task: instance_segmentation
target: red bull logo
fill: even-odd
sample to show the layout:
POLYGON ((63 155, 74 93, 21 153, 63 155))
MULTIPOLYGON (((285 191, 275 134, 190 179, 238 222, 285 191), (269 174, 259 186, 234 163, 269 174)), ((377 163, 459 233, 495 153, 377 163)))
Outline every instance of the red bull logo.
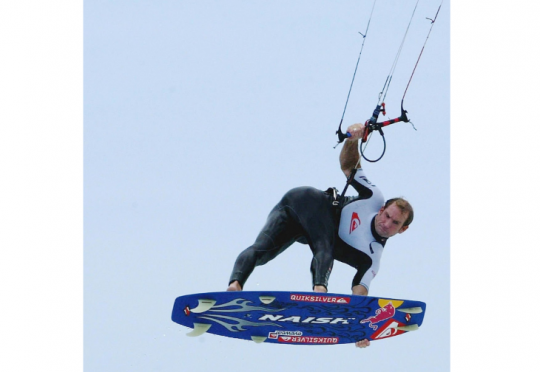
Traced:
POLYGON ((360 321, 360 323, 365 323, 369 322, 369 327, 373 329, 373 330, 377 330, 378 326, 373 324, 392 318, 395 314, 395 309, 391 301, 386 305, 376 310, 374 315, 360 321))
POLYGON ((351 234, 359 225, 360 227, 361 222, 357 213, 355 212, 353 212, 351 219, 350 225, 350 229, 349 234, 351 234))

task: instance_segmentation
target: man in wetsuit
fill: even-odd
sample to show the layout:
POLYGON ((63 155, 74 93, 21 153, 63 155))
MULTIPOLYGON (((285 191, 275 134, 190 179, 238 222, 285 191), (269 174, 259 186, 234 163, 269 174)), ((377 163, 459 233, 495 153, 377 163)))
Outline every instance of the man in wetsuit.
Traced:
MULTIPOLYGON (((265 225, 257 237, 253 245, 241 252, 236 261, 229 282, 228 292, 242 290, 247 279, 255 267, 266 264, 295 242, 308 244, 313 253, 311 268, 313 291, 318 292, 326 292, 334 258, 353 267, 357 270, 352 282, 352 292, 356 295, 367 295, 370 283, 377 273, 382 252, 388 238, 406 230, 413 219, 413 210, 409 203, 401 198, 390 199, 386 203, 379 189, 369 182, 360 166, 360 158, 358 150, 358 140, 363 136, 364 124, 353 124, 346 130, 352 135, 345 142, 340 155, 341 168, 358 195, 353 197, 345 197, 339 209, 332 204, 335 200, 330 189, 325 192, 311 187, 301 187, 290 190, 271 211, 265 225)), ((363 340, 356 343, 359 348, 369 346, 369 340, 363 340)))
POLYGON ((414 217, 413 209, 409 203, 402 198, 396 198, 385 200, 380 190, 368 180, 360 166, 360 159, 358 151, 358 139, 362 137, 364 128, 363 124, 356 124, 347 128, 352 137, 346 140, 340 154, 341 169, 350 180, 351 186, 358 192, 357 196, 345 198, 340 215, 340 220, 337 239, 333 249, 333 257, 339 261, 348 264, 358 270, 352 281, 352 293, 358 295, 367 295, 370 283, 377 273, 384 246, 389 238, 407 230, 414 217))

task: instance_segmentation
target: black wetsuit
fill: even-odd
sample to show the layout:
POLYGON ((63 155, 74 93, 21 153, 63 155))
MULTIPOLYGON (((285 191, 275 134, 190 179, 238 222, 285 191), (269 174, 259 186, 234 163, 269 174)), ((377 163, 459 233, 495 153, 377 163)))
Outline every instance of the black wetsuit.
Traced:
MULTIPOLYGON (((361 284, 369 288, 362 280, 373 266, 373 259, 367 254, 358 248, 350 245, 340 238, 338 234, 341 210, 331 204, 334 200, 329 188, 326 192, 310 187, 298 187, 287 192, 276 206, 272 209, 264 226, 253 244, 237 257, 229 282, 238 281, 243 288, 246 281, 256 266, 263 265, 273 259, 295 242, 309 244, 313 254, 311 269, 313 286, 318 285, 328 287, 328 281, 332 268, 334 258, 357 269, 352 285, 361 284)), ((360 195, 346 198, 345 205, 349 205, 348 210, 357 202, 365 202, 374 196, 373 185, 364 182, 365 177, 362 172, 357 172, 351 184, 360 195)), ((379 244, 382 250, 386 240, 377 235, 373 228, 373 220, 367 221, 371 227, 369 232, 361 232, 361 228, 352 229, 351 233, 360 233, 364 240, 370 239, 379 244)), ((375 204, 370 202, 368 213, 377 212, 380 207, 378 199, 375 204)), ((363 246, 354 240, 350 241, 356 246, 363 246)), ((358 219, 358 226, 364 227, 358 219)), ((382 196, 378 190, 375 194, 382 196)), ((345 222, 349 227, 349 220, 345 222)))

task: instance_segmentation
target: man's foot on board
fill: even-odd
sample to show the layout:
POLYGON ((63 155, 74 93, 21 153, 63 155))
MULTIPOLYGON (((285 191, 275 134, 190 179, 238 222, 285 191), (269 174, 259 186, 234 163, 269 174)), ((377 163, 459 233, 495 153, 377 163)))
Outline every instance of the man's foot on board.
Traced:
POLYGON ((235 281, 231 283, 227 289, 227 291, 241 291, 242 289, 238 281, 235 281))
POLYGON ((327 288, 325 286, 319 285, 315 285, 313 288, 314 293, 315 292, 322 293, 327 293, 327 288))

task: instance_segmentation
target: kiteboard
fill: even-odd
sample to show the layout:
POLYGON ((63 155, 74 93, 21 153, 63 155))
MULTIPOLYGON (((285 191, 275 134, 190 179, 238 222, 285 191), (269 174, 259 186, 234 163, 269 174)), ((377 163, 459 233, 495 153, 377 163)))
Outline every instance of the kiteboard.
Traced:
POLYGON ((418 329, 422 324, 426 309, 425 302, 329 293, 300 292, 241 291, 215 292, 186 295, 176 298, 172 313, 172 321, 193 330, 186 335, 193 337, 206 333, 258 342, 296 345, 323 345, 353 343, 365 339, 374 341, 396 336, 418 329))

